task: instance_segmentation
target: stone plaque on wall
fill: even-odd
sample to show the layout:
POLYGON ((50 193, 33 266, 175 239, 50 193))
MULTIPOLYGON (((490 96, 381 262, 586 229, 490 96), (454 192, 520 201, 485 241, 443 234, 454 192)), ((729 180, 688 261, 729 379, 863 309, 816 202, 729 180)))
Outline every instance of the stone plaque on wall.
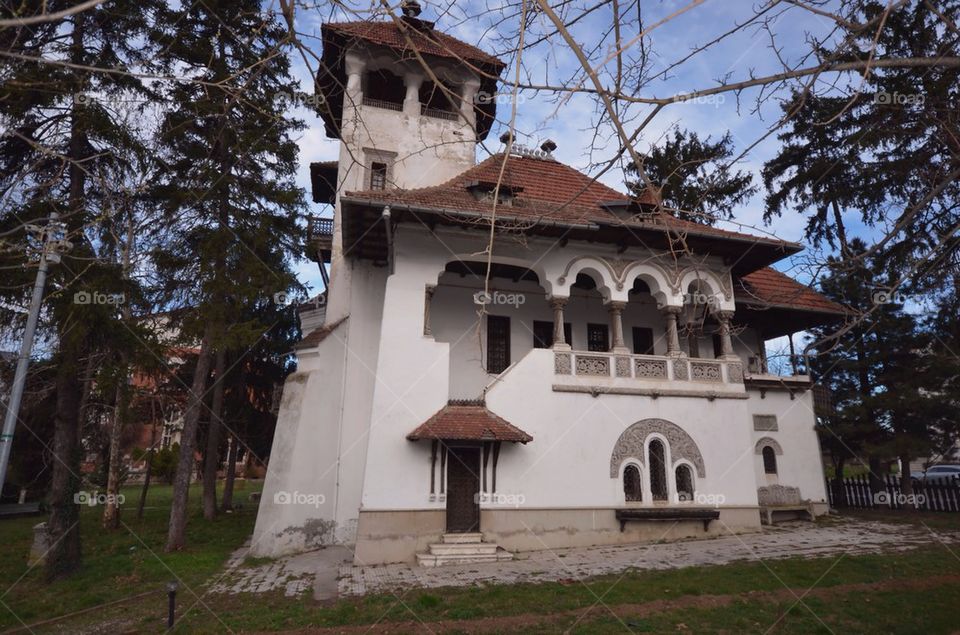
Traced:
POLYGON ((756 431, 778 431, 778 426, 776 415, 753 415, 754 429, 756 431))

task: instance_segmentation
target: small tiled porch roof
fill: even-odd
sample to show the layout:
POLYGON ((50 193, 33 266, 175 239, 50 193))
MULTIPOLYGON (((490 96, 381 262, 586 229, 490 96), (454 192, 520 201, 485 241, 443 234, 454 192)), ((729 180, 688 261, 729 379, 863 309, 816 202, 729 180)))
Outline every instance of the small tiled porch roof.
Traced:
POLYGON ((525 443, 532 441, 533 437, 490 411, 480 402, 457 402, 453 401, 443 408, 406 436, 408 440, 433 439, 451 441, 503 441, 525 443))
POLYGON ((746 275, 735 281, 735 294, 738 302, 769 307, 778 307, 832 314, 842 316, 850 312, 846 308, 821 294, 774 269, 767 267, 746 275))

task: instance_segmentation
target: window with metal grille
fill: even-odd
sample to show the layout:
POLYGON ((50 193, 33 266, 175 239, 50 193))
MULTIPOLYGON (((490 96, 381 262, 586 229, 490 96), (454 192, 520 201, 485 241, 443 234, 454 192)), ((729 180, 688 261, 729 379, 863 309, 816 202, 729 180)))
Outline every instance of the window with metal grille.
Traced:
POLYGON ((378 162, 372 162, 370 170, 370 189, 375 190, 385 190, 387 179, 387 164, 378 162))
POLYGON ((650 355, 654 354, 653 329, 642 327, 632 327, 633 343, 633 352, 636 354, 643 354, 650 355))
POLYGON ((623 478, 623 484, 626 501, 642 501, 642 485, 640 472, 638 467, 634 465, 627 465, 624 471, 623 478))
POLYGON ((681 465, 675 469, 675 478, 677 494, 677 498, 679 502, 688 502, 692 501, 694 492, 692 474, 689 466, 681 465))
MULTIPOLYGON (((554 323, 545 321, 533 321, 533 344, 534 348, 550 348, 554 344, 553 339, 554 323)), ((571 323, 564 323, 564 336, 566 345, 571 343, 571 323)))
POLYGON ((668 494, 665 459, 665 449, 663 444, 658 438, 650 441, 648 452, 649 456, 648 459, 652 497, 654 501, 666 501, 668 498, 668 494))
POLYGON ((487 315, 487 372, 496 374, 504 371, 510 364, 510 318, 502 316, 487 315))
POLYGON ((769 444, 762 449, 762 455, 765 474, 777 474, 777 463, 775 451, 769 444))
POLYGON ((604 324, 598 324, 588 323, 588 351, 601 352, 607 352, 609 349, 608 325, 604 324))

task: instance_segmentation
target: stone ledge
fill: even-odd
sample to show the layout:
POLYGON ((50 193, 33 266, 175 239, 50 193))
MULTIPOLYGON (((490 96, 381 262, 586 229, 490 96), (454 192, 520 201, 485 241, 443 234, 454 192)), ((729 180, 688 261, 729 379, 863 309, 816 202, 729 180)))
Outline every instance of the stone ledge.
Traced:
POLYGON ((628 387, 610 387, 554 384, 551 389, 555 392, 565 392, 589 394, 596 396, 604 394, 647 396, 652 398, 665 397, 685 397, 704 398, 709 400, 718 399, 748 399, 749 395, 744 392, 729 392, 711 391, 668 389, 636 388, 628 387))

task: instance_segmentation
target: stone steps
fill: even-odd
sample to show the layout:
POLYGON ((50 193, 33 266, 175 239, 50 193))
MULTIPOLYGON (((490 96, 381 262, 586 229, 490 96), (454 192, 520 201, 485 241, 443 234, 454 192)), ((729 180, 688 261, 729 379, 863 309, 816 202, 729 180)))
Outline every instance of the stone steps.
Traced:
POLYGON ((420 566, 431 567, 450 565, 508 561, 513 559, 513 554, 502 549, 496 544, 482 542, 482 534, 477 533, 465 534, 448 534, 443 535, 442 542, 429 545, 429 553, 417 554, 417 561, 420 566))

